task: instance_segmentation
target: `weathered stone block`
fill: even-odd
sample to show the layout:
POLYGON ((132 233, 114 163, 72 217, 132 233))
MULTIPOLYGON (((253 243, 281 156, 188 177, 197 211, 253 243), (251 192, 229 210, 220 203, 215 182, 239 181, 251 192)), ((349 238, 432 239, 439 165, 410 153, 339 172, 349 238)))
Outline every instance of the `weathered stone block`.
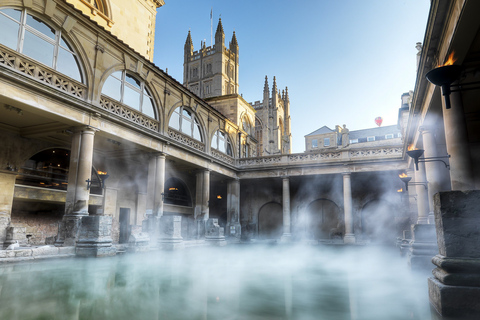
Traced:
POLYGON ((59 249, 60 248, 48 246, 42 246, 44 247, 40 247, 32 249, 32 256, 36 256, 53 255, 58 255, 59 249))
POLYGON ((116 249, 112 245, 111 231, 112 221, 112 217, 99 215, 100 216, 86 216, 82 218, 79 231, 78 239, 76 243, 76 249, 75 251, 77 256, 92 256, 97 257, 108 256, 112 256, 116 254, 116 249))
POLYGON ((205 226, 205 239, 208 244, 216 246, 225 246, 226 242, 224 234, 224 228, 219 226, 218 221, 218 219, 214 218, 210 219, 208 219, 205 226))
POLYGON ((423 242, 436 242, 436 234, 435 225, 429 224, 416 224, 412 225, 412 230, 411 234, 414 241, 423 242))
POLYGON ((472 191, 462 191, 440 192, 434 195, 435 217, 435 222, 437 233, 438 245, 440 254, 447 257, 459 257, 480 258, 480 222, 480 191, 476 190, 472 191))
POLYGON ((32 249, 20 249, 18 250, 13 250, 15 254, 15 257, 28 257, 32 256, 32 249))
POLYGON ((430 301, 437 311, 444 317, 455 317, 455 319, 478 319, 478 315, 480 315, 480 287, 455 286, 445 285, 433 277, 428 279, 428 285, 430 301))
POLYGON ((183 239, 181 235, 181 216, 161 216, 159 224, 159 233, 158 244, 160 249, 169 250, 179 249, 184 248, 183 239))
POLYGON ((147 233, 139 232, 141 233, 131 234, 129 238, 127 251, 130 252, 144 252, 149 250, 149 246, 150 238, 148 234, 147 233))

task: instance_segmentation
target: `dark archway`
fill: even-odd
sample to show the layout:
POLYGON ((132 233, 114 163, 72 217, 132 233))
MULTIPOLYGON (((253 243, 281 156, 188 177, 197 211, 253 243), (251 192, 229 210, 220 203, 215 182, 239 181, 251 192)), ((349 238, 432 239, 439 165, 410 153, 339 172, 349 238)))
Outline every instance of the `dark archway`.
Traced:
POLYGON ((338 238, 342 239, 344 232, 344 224, 341 210, 333 201, 326 199, 316 199, 307 206, 306 227, 307 237, 312 239, 321 240, 338 238))
POLYGON ((168 204, 191 207, 192 203, 191 197, 189 191, 187 187, 183 181, 177 178, 172 177, 165 182, 164 193, 164 204, 168 204))
POLYGON ((386 201, 382 200, 372 200, 363 206, 361 213, 362 234, 365 239, 375 243, 395 244, 396 238, 395 218, 392 209, 392 205, 386 201))
POLYGON ((278 239, 282 236, 283 232, 283 207, 278 203, 273 202, 265 204, 259 211, 258 220, 258 239, 278 239))

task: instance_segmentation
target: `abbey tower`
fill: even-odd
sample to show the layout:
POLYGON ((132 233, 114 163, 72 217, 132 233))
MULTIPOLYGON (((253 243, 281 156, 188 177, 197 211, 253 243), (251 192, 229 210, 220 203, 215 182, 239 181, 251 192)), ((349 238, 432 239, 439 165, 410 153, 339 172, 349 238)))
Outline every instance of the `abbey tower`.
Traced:
POLYGON ((191 34, 189 30, 184 47, 184 67, 183 84, 191 91, 207 101, 211 105, 224 114, 243 131, 240 140, 242 157, 250 157, 277 154, 287 154, 291 153, 290 105, 287 87, 282 92, 278 90, 275 77, 274 77, 272 90, 270 94, 267 78, 265 82, 263 100, 252 103, 247 103, 239 93, 239 45, 234 31, 228 47, 225 46, 225 34, 221 19, 219 20, 215 34, 215 44, 209 48, 202 40, 200 49, 195 52, 191 34))

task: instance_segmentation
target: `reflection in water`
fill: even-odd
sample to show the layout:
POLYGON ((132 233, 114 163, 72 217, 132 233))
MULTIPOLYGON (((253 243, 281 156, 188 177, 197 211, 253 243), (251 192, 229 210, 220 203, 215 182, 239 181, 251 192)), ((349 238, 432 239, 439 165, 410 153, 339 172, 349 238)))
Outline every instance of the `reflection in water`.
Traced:
POLYGON ((243 319, 317 319, 336 320, 415 319, 422 320, 430 318, 426 280, 425 276, 415 274, 408 270, 406 261, 401 260, 398 253, 385 248, 272 246, 268 247, 236 246, 228 248, 196 248, 173 252, 159 252, 142 255, 129 255, 100 259, 83 259, 55 260, 0 266, 0 319, 18 320, 37 319, 243 319))

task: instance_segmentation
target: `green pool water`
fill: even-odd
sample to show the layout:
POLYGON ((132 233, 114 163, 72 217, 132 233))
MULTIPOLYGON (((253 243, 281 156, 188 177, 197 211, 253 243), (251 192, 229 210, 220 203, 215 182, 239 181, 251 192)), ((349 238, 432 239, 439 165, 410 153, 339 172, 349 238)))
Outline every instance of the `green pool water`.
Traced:
POLYGON ((406 260, 394 249, 357 247, 259 246, 232 246, 221 248, 191 248, 180 251, 116 256, 112 258, 90 259, 64 259, 14 264, 0 265, 0 319, 12 320, 45 319, 189 319, 292 319, 359 320, 430 319, 426 275, 414 273, 408 269, 406 260))

